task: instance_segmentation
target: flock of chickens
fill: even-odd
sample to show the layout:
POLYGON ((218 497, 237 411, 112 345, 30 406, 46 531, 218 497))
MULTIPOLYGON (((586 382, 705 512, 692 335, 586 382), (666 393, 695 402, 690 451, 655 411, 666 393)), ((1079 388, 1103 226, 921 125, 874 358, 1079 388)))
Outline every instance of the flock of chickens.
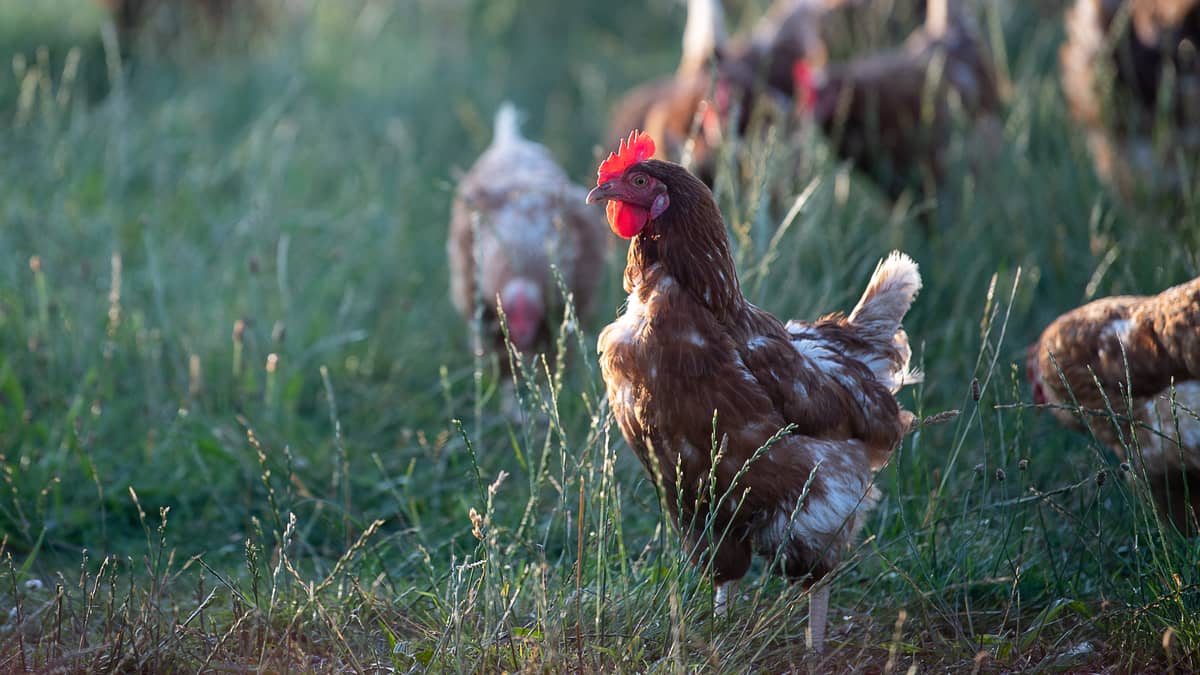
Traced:
MULTIPOLYGON (((460 183, 455 197, 448 244, 454 305, 468 317, 481 305, 493 347, 529 353, 545 348, 565 302, 551 267, 556 266, 577 309, 585 313, 601 280, 607 246, 601 214, 586 203, 604 202, 609 227, 630 242, 624 276, 625 310, 599 334, 598 348, 611 411, 626 440, 660 490, 694 562, 713 574, 719 613, 756 554, 772 569, 811 586, 809 644, 822 649, 829 587, 819 582, 835 567, 878 496, 872 477, 917 422, 894 398, 899 389, 922 376, 909 368, 910 347, 901 322, 922 285, 916 263, 898 251, 881 261, 854 310, 810 321, 782 321, 747 301, 740 288, 726 227, 711 191, 714 152, 749 130, 750 115, 764 115, 786 131, 811 122, 827 134, 835 148, 894 197, 915 185, 936 190, 945 167, 942 155, 950 133, 968 134, 982 153, 995 143, 1002 97, 992 62, 969 13, 954 1, 913 2, 926 20, 898 49, 832 62, 831 30, 873 0, 779 0, 750 34, 727 41, 718 0, 691 0, 679 70, 631 91, 611 115, 621 144, 600 166, 591 192, 572 184, 545 148, 521 136, 516 110, 507 104, 497 113, 492 144, 460 183), (670 160, 690 158, 691 170, 670 160)), ((1200 287, 1200 278, 1151 297, 1112 297, 1093 302, 1056 320, 1029 350, 1027 366, 1035 400, 1066 423, 1084 428, 1128 461, 1139 461, 1163 513, 1183 531, 1195 530, 1200 494, 1200 287)), ((1200 96, 1194 39, 1200 38, 1200 0, 1076 0, 1067 15, 1069 40, 1061 52, 1064 87, 1073 116, 1083 125, 1101 177, 1128 194, 1138 183, 1158 189, 1178 188, 1180 166, 1169 156, 1194 146, 1200 96), (1175 140, 1163 144, 1164 118, 1175 140), (1149 112, 1166 109, 1155 124, 1149 112)))

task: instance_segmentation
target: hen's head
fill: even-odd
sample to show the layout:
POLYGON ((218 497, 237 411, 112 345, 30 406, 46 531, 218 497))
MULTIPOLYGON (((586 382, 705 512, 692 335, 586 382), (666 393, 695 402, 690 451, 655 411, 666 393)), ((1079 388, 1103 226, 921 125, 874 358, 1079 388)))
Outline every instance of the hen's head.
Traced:
POLYGON ((671 203, 668 188, 654 165, 665 164, 651 159, 655 152, 655 144, 650 135, 636 131, 631 132, 629 138, 621 141, 618 150, 601 163, 598 172, 597 185, 587 196, 587 203, 608 199, 607 214, 610 225, 616 234, 628 240, 640 233, 650 221, 662 215, 671 203))
POLYGON ((510 338, 514 346, 522 352, 530 351, 536 344, 541 328, 545 313, 541 290, 533 281, 519 278, 509 281, 500 292, 500 303, 504 312, 510 338))
POLYGON ((608 199, 608 218, 613 230, 621 237, 631 239, 625 275, 626 291, 638 285, 641 274, 648 267, 660 265, 672 279, 691 292, 696 299, 719 313, 741 309, 743 299, 730 249, 725 223, 709 188, 686 168, 674 163, 653 159, 654 144, 649 136, 635 131, 599 167, 597 185, 587 196, 588 203, 608 199))

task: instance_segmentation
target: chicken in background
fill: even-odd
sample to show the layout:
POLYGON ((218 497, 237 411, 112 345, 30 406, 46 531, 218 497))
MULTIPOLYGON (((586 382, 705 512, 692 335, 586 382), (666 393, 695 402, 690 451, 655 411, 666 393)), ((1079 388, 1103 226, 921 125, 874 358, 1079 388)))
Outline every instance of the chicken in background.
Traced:
POLYGON ((724 12, 719 0, 688 0, 681 59, 675 73, 638 86, 629 92, 614 106, 610 119, 613 136, 622 137, 630 127, 644 128, 657 142, 663 155, 677 160, 683 156, 688 139, 695 137, 691 154, 703 163, 710 147, 719 142, 720 129, 713 111, 706 114, 712 81, 709 73, 717 54, 725 48, 727 41, 724 12))
MULTIPOLYGON (((796 97, 795 65, 802 60, 811 69, 823 68, 829 61, 857 54, 868 46, 873 49, 882 44, 893 44, 892 34, 902 37, 912 31, 911 21, 923 19, 926 13, 926 0, 775 0, 748 35, 734 40, 732 46, 718 52, 723 73, 736 84, 743 95, 760 95, 765 90, 790 100, 796 97)), ((742 110, 751 111, 754 100, 742 100, 742 110)))
POLYGON ((832 48, 839 53, 851 52, 899 30, 908 21, 925 15, 925 0, 775 0, 750 31, 731 40, 726 37, 724 15, 719 0, 689 0, 683 57, 675 75, 637 87, 618 103, 611 118, 612 136, 621 137, 629 128, 641 128, 655 140, 659 159, 683 161, 708 185, 714 185, 715 151, 730 130, 743 137, 750 128, 778 127, 787 138, 796 130, 793 99, 798 96, 795 68, 802 61, 810 71, 824 68, 832 48))
POLYGON ((925 195, 935 195, 945 176, 957 108, 968 123, 966 140, 972 150, 963 154, 978 161, 998 150, 1001 132, 998 117, 1001 101, 997 79, 989 54, 971 18, 959 4, 949 5, 949 0, 929 0, 924 25, 910 36, 903 47, 821 67, 802 60, 794 65, 797 106, 802 117, 813 119, 829 136, 837 152, 875 180, 887 196, 894 200, 917 184, 925 195))
POLYGON ((1069 312, 1051 323, 1028 352, 1027 371, 1036 404, 1050 404, 1052 413, 1066 426, 1087 430, 1124 460, 1135 461, 1128 453, 1140 454, 1139 473, 1142 466, 1159 509, 1182 531, 1195 533, 1200 501, 1200 282, 1199 278, 1152 296, 1123 296, 1100 299, 1069 312))
POLYGON ((742 97, 740 104, 743 113, 753 111, 754 98, 765 91, 790 100, 794 93, 793 64, 800 59, 816 65, 823 65, 827 58, 827 50, 823 33, 828 19, 835 6, 827 0, 776 0, 759 20, 749 34, 737 40, 721 57, 721 70, 742 97))
POLYGON ((1195 50, 1200 43, 1200 0, 1077 0, 1065 13, 1067 39, 1060 51, 1061 82, 1072 118, 1083 127, 1096 172, 1102 180, 1127 198, 1185 193, 1196 187, 1195 172, 1200 166, 1194 159, 1200 151, 1200 58, 1195 50), (1191 175, 1191 185, 1184 184, 1184 177, 1191 175))
POLYGON ((496 113, 492 143, 459 182, 453 202, 448 243, 451 297, 455 308, 469 320, 473 319, 478 301, 483 309, 483 340, 499 355, 502 368, 508 365, 504 338, 497 311, 497 301, 502 306, 513 347, 526 355, 547 349, 554 325, 561 321, 564 302, 550 266, 557 266, 580 316, 586 315, 603 272, 608 245, 601 211, 584 204, 586 189, 572 183, 544 146, 525 139, 520 132, 517 109, 507 102, 496 113))
MULTIPOLYGON (((778 563, 772 570, 812 586, 836 567, 880 495, 872 480, 913 424, 914 416, 901 408, 894 395, 903 386, 920 378, 909 369, 911 350, 901 321, 922 284, 914 261, 896 252, 880 263, 850 316, 832 314, 812 322, 783 322, 748 302, 741 292, 724 221, 708 187, 680 165, 656 160, 653 139, 635 132, 599 166, 597 183, 587 201, 606 201, 609 224, 620 237, 631 239, 623 283, 628 296, 625 312, 599 334, 598 348, 609 403, 624 437, 658 487, 695 563, 710 568, 715 580, 717 612, 725 612, 733 585, 748 572, 754 553, 778 563)), ((829 592, 825 583, 811 592, 809 643, 818 652, 823 648, 829 592)))
POLYGON ((683 59, 675 75, 636 88, 617 104, 611 119, 612 136, 621 137, 629 128, 641 128, 655 140, 659 159, 684 160, 710 186, 715 178, 715 152, 729 129, 743 136, 755 121, 762 128, 790 125, 791 95, 793 90, 792 65, 799 58, 824 63, 824 49, 820 34, 821 22, 826 9, 826 0, 777 0, 749 34, 730 41, 726 37, 723 11, 719 0, 689 0, 683 59))

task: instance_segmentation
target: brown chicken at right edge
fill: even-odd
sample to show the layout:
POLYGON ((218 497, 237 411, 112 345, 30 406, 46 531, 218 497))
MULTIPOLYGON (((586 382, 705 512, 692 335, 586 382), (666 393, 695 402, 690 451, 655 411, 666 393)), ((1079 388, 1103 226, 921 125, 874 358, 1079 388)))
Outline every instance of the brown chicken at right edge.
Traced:
POLYGON ((1076 428, 1086 427, 1124 460, 1127 448, 1139 453, 1149 486, 1161 511, 1182 531, 1196 533, 1196 515, 1200 510, 1200 297, 1200 277, 1153 296, 1122 296, 1099 299, 1061 316, 1047 327, 1028 353, 1027 372, 1037 404, 1050 404, 1053 414, 1066 425, 1076 428), (1117 419, 1106 413, 1110 406, 1117 419))
MULTIPOLYGON (((648 135, 634 133, 601 166, 588 202, 606 200, 609 223, 618 235, 631 240, 623 282, 628 295, 625 313, 601 332, 598 345, 609 403, 625 438, 660 490, 696 564, 710 567, 715 580, 717 612, 724 612, 732 585, 747 573, 754 553, 766 558, 773 570, 812 586, 835 568, 879 497, 872 480, 913 424, 913 414, 901 408, 894 395, 901 386, 919 379, 908 369, 911 351, 901 321, 922 284, 914 261, 897 251, 880 263, 850 316, 832 314, 811 323, 782 321, 749 303, 740 290, 724 221, 709 189, 682 166, 654 159, 654 143, 648 135)), ((810 596, 809 644, 815 651, 823 649, 829 591, 823 583, 810 596)))

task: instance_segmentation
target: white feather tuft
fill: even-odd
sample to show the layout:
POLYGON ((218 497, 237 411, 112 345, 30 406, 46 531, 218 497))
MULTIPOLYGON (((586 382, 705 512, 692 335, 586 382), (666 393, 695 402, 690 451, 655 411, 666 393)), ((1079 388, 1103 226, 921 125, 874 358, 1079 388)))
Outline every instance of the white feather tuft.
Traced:
POLYGON ((497 110, 494 120, 494 133, 492 145, 500 145, 523 140, 520 128, 520 121, 521 113, 511 101, 504 101, 497 110))
POLYGON ((894 251, 878 264, 861 299, 849 316, 849 320, 875 349, 882 354, 892 353, 892 357, 885 359, 868 359, 868 364, 879 379, 893 392, 907 384, 921 381, 921 373, 908 369, 911 350, 906 333, 900 323, 912 304, 922 285, 917 263, 904 253, 894 251))
POLYGON ((880 338, 891 339, 923 284, 916 263, 907 255, 898 251, 894 251, 878 264, 863 295, 849 317, 849 321, 865 331, 878 332, 880 338))

